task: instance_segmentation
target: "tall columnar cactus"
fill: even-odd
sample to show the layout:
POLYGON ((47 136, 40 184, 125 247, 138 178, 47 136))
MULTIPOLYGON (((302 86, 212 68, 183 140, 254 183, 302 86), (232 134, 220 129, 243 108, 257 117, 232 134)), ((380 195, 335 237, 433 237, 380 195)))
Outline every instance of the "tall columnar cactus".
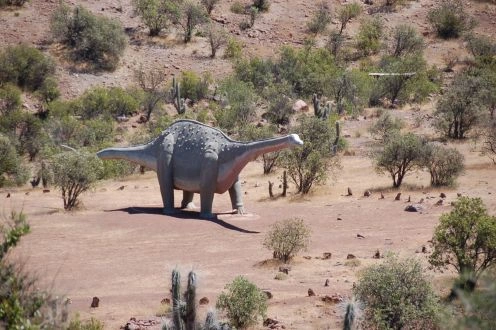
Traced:
POLYGON ((184 320, 186 324, 186 330, 195 330, 196 316, 196 275, 192 270, 188 275, 188 281, 187 290, 185 293, 185 298, 186 306, 185 311, 184 320))
POLYGON ((320 100, 317 95, 317 94, 314 93, 312 97, 312 100, 314 108, 314 115, 317 117, 319 117, 320 113, 320 100))
POLYGON ((319 118, 324 120, 328 119, 331 112, 331 103, 327 102, 325 106, 321 108, 320 99, 317 95, 318 94, 313 94, 312 100, 314 108, 314 115, 319 118))
POLYGON ((183 311, 182 304, 183 306, 182 300, 180 296, 180 274, 178 270, 174 269, 172 272, 172 298, 173 310, 172 308, 174 328, 177 330, 184 330, 184 323, 182 319, 182 309, 183 311))
POLYGON ((181 98, 180 87, 180 83, 176 81, 175 77, 173 77, 172 87, 171 88, 170 93, 172 97, 173 101, 173 103, 178 113, 179 114, 183 114, 186 110, 186 106, 184 98, 181 98))

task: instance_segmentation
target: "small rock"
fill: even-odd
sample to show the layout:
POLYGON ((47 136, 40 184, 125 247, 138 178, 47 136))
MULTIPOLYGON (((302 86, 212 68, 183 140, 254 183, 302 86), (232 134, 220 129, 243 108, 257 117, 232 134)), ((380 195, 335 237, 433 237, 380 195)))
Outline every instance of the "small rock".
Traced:
POLYGON ((423 203, 424 202, 424 198, 421 198, 419 202, 419 204, 423 203))
POLYGON ((395 201, 399 201, 401 198, 401 193, 398 193, 395 198, 395 201))
POLYGON ((346 258, 346 259, 350 260, 348 259, 356 259, 356 256, 352 254, 348 254, 346 258))
POLYGON ((408 205, 405 209, 405 211, 410 212, 420 212, 422 211, 422 207, 419 205, 408 205))
POLYGON ((407 201, 408 203, 411 202, 411 198, 409 194, 407 201))
POLYGON ((10 198, 11 196, 11 194, 9 193, 7 193, 6 198, 10 198))
POLYGON ((324 286, 327 287, 329 286, 329 281, 330 283, 329 279, 326 279, 324 286))
POLYGON ((48 189, 43 189, 43 193, 50 193, 50 190, 48 189))
POLYGON ((283 265, 279 267, 279 272, 286 273, 284 274, 289 274, 289 272, 291 269, 291 267, 287 265, 283 265))
POLYGON ((294 112, 308 112, 309 110, 308 104, 302 100, 300 99, 295 102, 292 108, 294 112))
POLYGON ((323 258, 321 259, 328 260, 326 259, 331 259, 332 253, 328 252, 324 252, 323 254, 323 258))
POLYGON ((25 195, 29 195, 31 193, 29 191, 25 193, 25 195))
POLYGON ((446 198, 446 194, 445 193, 441 193, 440 196, 440 198, 444 198, 442 199, 446 198))
POLYGON ((427 253, 427 250, 425 245, 423 245, 421 251, 423 253, 427 253))
POLYGON ((124 190, 125 186, 125 185, 121 186, 117 189, 120 190, 124 190))
POLYGON ((457 193, 457 197, 461 197, 463 195, 461 193, 457 193))
POLYGON ((170 304, 170 299, 169 298, 165 298, 161 300, 161 304, 168 304, 166 305, 170 304))
POLYGON ((380 251, 377 249, 373 257, 375 259, 380 259, 381 257, 380 251))
POLYGON ((337 294, 332 294, 334 295, 327 295, 322 298, 321 298, 323 302, 328 303, 332 303, 334 304, 342 302, 344 300, 342 296, 337 294))
POLYGON ((267 299, 271 299, 273 298, 273 294, 269 291, 265 290, 262 292, 264 292, 267 298, 267 299))
POLYGON ((371 196, 371 192, 368 190, 367 189, 364 193, 364 197, 370 197, 371 196))
POLYGON ((303 256, 304 259, 309 260, 313 258, 310 256, 303 256))
POLYGON ((278 325, 279 323, 279 321, 274 319, 268 318, 264 320, 263 325, 267 327, 271 327, 275 325, 278 325))
POLYGON ((380 199, 384 199, 385 198, 382 192, 381 191, 381 195, 380 199))
POLYGON ((347 189, 347 196, 352 196, 353 195, 352 192, 351 188, 349 186, 347 189))
POLYGON ((438 200, 435 204, 437 206, 442 206, 443 204, 443 199, 438 200))
POLYGON ((357 234, 357 238, 362 239, 366 237, 360 234, 357 234))
POLYGON ((338 217, 337 220, 342 220, 342 218, 340 217, 338 217))
POLYGON ((200 299, 199 302, 200 305, 205 305, 209 304, 209 299, 206 297, 204 297, 200 299))
POLYGON ((93 297, 91 304, 92 309, 93 308, 95 308, 99 307, 99 303, 100 299, 97 297, 93 297))
POLYGON ((309 297, 314 296, 315 296, 315 292, 310 288, 308 290, 308 295, 309 297))

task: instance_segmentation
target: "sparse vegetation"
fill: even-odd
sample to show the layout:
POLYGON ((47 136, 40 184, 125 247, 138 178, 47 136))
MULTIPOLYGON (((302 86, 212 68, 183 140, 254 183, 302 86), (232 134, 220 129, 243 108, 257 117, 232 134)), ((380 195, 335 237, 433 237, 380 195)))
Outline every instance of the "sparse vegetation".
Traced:
POLYGON ((429 11, 428 18, 429 21, 440 37, 446 39, 459 37, 463 33, 471 29, 475 25, 475 21, 465 12, 462 0, 442 0, 436 7, 429 11))
POLYGON ((264 320, 267 309, 266 295, 255 285, 242 276, 239 276, 234 279, 232 283, 226 285, 227 292, 223 292, 219 295, 216 306, 220 310, 225 311, 227 317, 231 325, 236 328, 243 329, 256 324, 260 315, 264 320))
POLYGON ((349 22, 354 18, 355 18, 361 14, 362 10, 361 6, 356 2, 346 4, 341 7, 338 11, 338 17, 341 25, 340 27, 339 34, 341 35, 349 22))
POLYGON ((270 1, 268 0, 253 0, 253 7, 257 8, 259 12, 265 12, 269 10, 270 6, 270 1))
POLYGON ((184 32, 184 42, 186 43, 190 42, 194 31, 198 25, 208 22, 208 17, 202 6, 193 0, 186 0, 181 6, 181 11, 180 17, 178 20, 179 25, 181 26, 184 32))
POLYGON ((331 21, 331 14, 330 9, 328 4, 324 2, 318 3, 318 7, 310 21, 306 24, 309 31, 315 34, 321 33, 325 31, 328 25, 331 21))
POLYGON ((163 30, 167 28, 169 24, 177 20, 180 12, 177 2, 166 0, 133 0, 132 4, 133 4, 135 12, 140 16, 144 24, 148 27, 150 36, 157 36, 163 30))
POLYGON ((376 121, 369 127, 369 131, 374 138, 380 140, 381 142, 385 142, 392 136, 398 135, 400 131, 404 124, 401 119, 393 117, 389 110, 384 110, 376 121))
POLYGON ((365 304, 365 320, 366 328, 395 329, 403 329, 407 327, 413 329, 430 329, 437 328, 439 304, 432 288, 424 274, 424 270, 419 261, 412 259, 400 259, 396 256, 391 255, 379 264, 367 267, 359 274, 357 283, 353 291, 357 298, 365 304))
POLYGON ((392 35, 392 39, 389 46, 389 53, 393 56, 397 57, 414 53, 419 52, 424 48, 424 44, 423 39, 417 32, 414 27, 404 24, 400 24, 393 29, 392 35))
POLYGON ((79 202, 79 198, 82 193, 91 189, 96 181, 102 177, 103 173, 103 165, 101 160, 92 154, 82 152, 66 151, 55 155, 52 159, 51 165, 54 176, 54 185, 62 190, 61 191, 65 210, 71 210, 78 206, 79 202))
POLYGON ((201 0, 201 2, 205 8, 206 11, 208 15, 210 15, 216 5, 219 1, 220 0, 201 0))
POLYGON ((211 81, 210 73, 206 73, 201 78, 192 71, 184 71, 181 75, 180 83, 181 89, 181 97, 190 99, 191 101, 196 102, 206 97, 208 92, 208 88, 211 81))
POLYGON ((24 5, 28 0, 0 0, 0 8, 6 6, 17 6, 19 7, 24 5))
POLYGON ((273 257, 287 263, 299 252, 306 249, 308 247, 310 236, 310 230, 304 222, 304 220, 299 218, 294 218, 275 222, 265 237, 263 243, 264 247, 272 251, 273 253, 273 257))
POLYGON ((211 57, 213 58, 215 57, 218 50, 223 46, 227 44, 228 40, 226 31, 222 28, 218 28, 216 27, 212 24, 211 23, 208 27, 206 32, 208 40, 210 45, 211 53, 211 57))
POLYGON ((72 56, 75 61, 81 61, 89 63, 94 70, 108 70, 112 71, 116 69, 120 58, 127 44, 125 35, 122 27, 118 21, 101 16, 96 16, 82 6, 76 6, 72 11, 68 6, 61 4, 57 10, 52 15, 50 24, 51 32, 54 38, 72 49, 72 56))
POLYGON ((457 271, 464 279, 461 288, 470 291, 472 291, 477 281, 483 272, 496 263, 496 217, 489 215, 483 201, 479 198, 472 198, 462 196, 455 202, 454 207, 451 212, 443 214, 440 218, 440 223, 436 228, 432 240, 433 252, 429 257, 429 261, 435 268, 440 269, 451 268, 457 271))
POLYGON ((381 39, 383 35, 383 25, 379 18, 375 18, 373 19, 369 19, 364 21, 360 24, 359 31, 356 38, 356 46, 360 53, 364 56, 377 53, 381 46, 381 39))
POLYGON ((9 138, 1 134, 0 135, 0 187, 8 185, 21 185, 27 182, 28 178, 28 173, 26 168, 22 163, 20 158, 18 155, 14 146, 9 139, 9 138))

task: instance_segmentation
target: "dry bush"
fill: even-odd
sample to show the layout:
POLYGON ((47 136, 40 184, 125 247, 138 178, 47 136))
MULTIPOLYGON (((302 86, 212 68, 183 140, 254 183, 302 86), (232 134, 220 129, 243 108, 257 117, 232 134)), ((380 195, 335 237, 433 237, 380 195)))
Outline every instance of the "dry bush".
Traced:
POLYGON ((310 236, 310 230, 301 218, 293 218, 276 222, 271 228, 264 239, 263 246, 272 251, 274 258, 278 259, 284 262, 288 262, 299 252, 306 249, 308 247, 310 236))

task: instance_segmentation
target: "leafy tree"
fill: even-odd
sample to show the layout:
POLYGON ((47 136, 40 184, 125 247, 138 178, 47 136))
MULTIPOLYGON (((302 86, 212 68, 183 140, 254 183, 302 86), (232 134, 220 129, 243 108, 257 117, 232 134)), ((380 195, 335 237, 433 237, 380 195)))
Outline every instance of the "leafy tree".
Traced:
POLYGON ((463 2, 460 0, 441 0, 437 6, 429 11, 428 16, 429 21, 440 37, 445 39, 452 38, 457 38, 464 32, 471 29, 475 24, 474 19, 467 14, 464 9, 463 2))
POLYGON ((382 37, 384 28, 382 22, 377 18, 366 20, 360 24, 358 33, 356 39, 356 46, 359 51, 365 56, 376 53, 380 50, 381 43, 380 41, 382 37))
POLYGON ((361 112, 366 104, 366 103, 369 98, 372 88, 372 78, 365 73, 357 70, 342 71, 335 79, 333 84, 330 85, 330 89, 327 93, 333 97, 339 114, 343 114, 345 110, 354 115, 361 112))
POLYGON ((307 23, 307 27, 310 32, 316 34, 324 32, 328 25, 331 21, 331 14, 329 6, 324 2, 318 3, 318 7, 310 21, 307 23))
MULTIPOLYGON (((456 201, 451 212, 443 214, 440 218, 440 223, 436 228, 432 240, 433 251, 429 258, 429 263, 437 269, 451 268, 455 270, 461 275, 466 275, 466 282, 471 281, 476 282, 484 271, 496 263, 496 217, 488 214, 483 202, 480 198, 472 198, 463 196, 456 201)), ((467 289, 473 289, 473 286, 467 285, 462 286, 467 289)))
POLYGON ((78 198, 80 194, 92 188, 96 181, 102 177, 103 171, 103 166, 102 161, 93 154, 82 152, 67 151, 58 154, 53 157, 51 164, 52 170, 54 174, 54 185, 61 189, 64 205, 64 209, 71 210, 77 206, 79 202, 78 198))
POLYGON ((226 285, 227 292, 222 292, 219 296, 216 304, 216 308, 225 311, 231 325, 240 329, 245 329, 252 325, 256 324, 259 316, 265 317, 267 309, 266 295, 255 285, 242 276, 239 276, 234 279, 232 283, 226 285))
POLYGON ((293 106, 293 93, 291 87, 286 83, 282 83, 278 84, 274 84, 269 87, 264 91, 263 96, 269 103, 269 108, 267 113, 262 116, 268 118, 270 122, 284 125, 289 123, 291 118, 294 113, 293 106))
POLYGON ((263 59, 259 57, 254 57, 250 59, 241 59, 235 63, 235 68, 236 77, 241 80, 246 82, 250 82, 257 90, 261 92, 273 83, 274 79, 273 70, 274 72, 274 62, 270 59, 263 59))
POLYGON ((55 72, 55 66, 53 61, 50 57, 46 56, 36 48, 22 44, 15 46, 8 46, 1 51, 0 52, 0 83, 5 83, 9 82, 18 86, 18 87, 32 91, 35 91, 41 87, 46 79, 55 72))
POLYGON ((225 96, 225 103, 230 107, 228 108, 224 107, 223 109, 215 114, 218 125, 222 128, 231 130, 236 126, 241 126, 245 125, 253 119, 255 115, 257 96, 251 84, 244 82, 232 77, 229 77, 220 84, 219 90, 220 94, 225 96))
POLYGON ((358 3, 354 2, 352 3, 346 4, 341 7, 338 11, 338 17, 341 25, 339 33, 341 35, 346 26, 352 19, 357 17, 361 14, 362 10, 361 6, 358 3))
POLYGON ((360 273, 353 292, 359 300, 365 303, 365 328, 392 329, 430 329, 437 328, 438 318, 437 314, 440 307, 434 292, 429 282, 424 275, 425 271, 420 262, 414 259, 400 259, 396 256, 390 254, 384 261, 379 264, 367 267, 360 273))
POLYGON ((208 25, 207 33, 207 37, 210 45, 211 51, 211 57, 213 58, 215 57, 218 50, 223 46, 227 44, 228 40, 226 31, 222 28, 219 28, 215 27, 212 23, 208 25))
POLYGON ((327 122, 315 117, 301 116, 298 125, 293 129, 293 133, 297 133, 305 143, 303 146, 284 151, 281 161, 281 166, 286 169, 290 179, 295 183, 298 193, 307 194, 314 184, 322 184, 327 178, 329 166, 337 166, 336 161, 332 162, 333 159, 332 144, 335 139, 335 132, 327 122))
POLYGON ((208 19, 203 7, 199 4, 191 0, 186 0, 183 4, 181 8, 181 15, 178 21, 179 25, 183 28, 184 32, 184 42, 187 43, 191 40, 193 33, 194 29, 199 25, 207 22, 208 19))
POLYGON ((37 95, 42 102, 48 103, 53 101, 57 99, 60 95, 60 91, 58 87, 58 84, 55 78, 51 77, 47 77, 43 83, 37 91, 37 95))
POLYGON ((427 145, 425 152, 425 166, 428 170, 431 176, 431 186, 445 186, 452 185, 458 175, 460 175, 464 168, 464 163, 463 165, 464 157, 460 152, 454 148, 445 148, 439 145, 436 144, 432 145, 427 145))
POLYGON ((424 154, 425 143, 417 136, 412 133, 405 134, 400 134, 390 137, 386 142, 382 150, 376 153, 374 156, 376 164, 376 171, 382 173, 386 172, 389 173, 393 181, 393 187, 400 187, 406 174, 411 171, 421 167, 424 154))
POLYGON ((421 53, 415 53, 410 55, 401 57, 391 57, 389 56, 383 57, 379 66, 380 71, 388 73, 398 73, 401 75, 393 75, 380 77, 377 86, 380 90, 379 94, 383 97, 388 98, 392 104, 409 102, 420 102, 426 99, 428 95, 434 92, 439 88, 430 76, 431 72, 427 70, 427 65, 421 53))
POLYGON ((483 134, 484 138, 483 147, 484 152, 490 157, 495 164, 496 164, 496 120, 491 120, 493 121, 490 121, 485 129, 483 134))
POLYGON ((24 166, 23 166, 14 146, 9 139, 9 138, 1 134, 0 135, 0 187, 13 183, 19 185, 23 184, 28 180, 28 175, 27 171, 24 166))
POLYGON ((417 32, 414 27, 404 24, 400 24, 393 29, 392 35, 392 39, 389 46, 389 51, 391 55, 397 57, 418 52, 422 51, 424 44, 423 39, 417 32))
POLYGON ((390 138, 398 135, 400 131, 404 124, 401 119, 393 117, 389 111, 385 110, 381 114, 377 120, 370 126, 369 131, 374 138, 378 139, 382 142, 386 142, 390 138))
POLYGON ((483 82, 481 78, 470 74, 466 72, 464 72, 457 75, 447 92, 443 94, 436 107, 435 115, 437 119, 435 125, 445 136, 456 139, 461 139, 465 138, 467 133, 477 124, 481 121, 484 115, 484 99, 481 94, 485 90, 482 88, 483 82))
POLYGON ((271 227, 271 228, 264 238, 263 246, 272 251, 274 257, 286 263, 290 261, 299 252, 304 250, 308 247, 310 235, 310 230, 301 218, 293 218, 276 222, 271 227))
POLYGON ((170 21, 175 21, 178 17, 180 12, 177 4, 175 1, 165 0, 133 0, 134 11, 140 16, 144 23, 149 29, 149 36, 157 36, 164 29, 168 27, 170 21))
POLYGON ((346 39, 344 35, 335 30, 332 30, 329 36, 329 38, 326 46, 330 53, 335 57, 337 57, 342 49, 346 39))
POLYGON ((68 6, 61 4, 54 12, 51 18, 50 26, 53 37, 62 43, 71 47, 73 58, 77 61, 81 61, 86 62, 92 65, 94 69, 115 70, 119 60, 127 44, 125 35, 122 27, 118 21, 107 18, 103 16, 96 16, 82 6, 76 6, 72 11, 68 6))

